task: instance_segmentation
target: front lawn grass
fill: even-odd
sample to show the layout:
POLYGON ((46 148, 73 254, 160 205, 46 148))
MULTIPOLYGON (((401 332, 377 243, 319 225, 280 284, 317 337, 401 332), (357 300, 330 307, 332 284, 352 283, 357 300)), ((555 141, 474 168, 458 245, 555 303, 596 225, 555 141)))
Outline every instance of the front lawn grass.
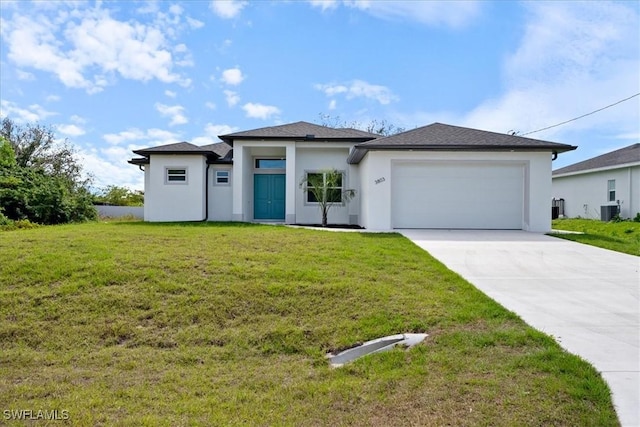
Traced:
POLYGON ((553 236, 599 247, 633 255, 640 256, 640 222, 627 221, 615 222, 603 222, 598 220, 586 219, 557 219, 552 222, 553 229, 558 230, 577 231, 585 234, 552 234, 553 236))
POLYGON ((618 425, 606 383, 591 365, 563 351, 551 338, 531 328, 400 235, 328 232, 246 224, 152 224, 138 223, 97 223, 0 232, 0 410, 66 410, 71 425, 104 426, 156 425, 376 425, 535 426, 618 425), (400 332, 427 332, 428 340, 408 351, 397 349, 363 358, 336 370, 329 367, 324 354, 364 341, 400 332))

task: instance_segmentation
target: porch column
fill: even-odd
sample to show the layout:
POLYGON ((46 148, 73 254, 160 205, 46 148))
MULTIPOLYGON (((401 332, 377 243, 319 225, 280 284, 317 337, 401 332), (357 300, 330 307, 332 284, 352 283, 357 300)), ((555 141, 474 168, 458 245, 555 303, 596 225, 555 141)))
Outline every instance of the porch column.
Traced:
POLYGON ((285 223, 290 224, 296 223, 296 215, 295 211, 296 201, 296 196, 298 188, 298 177, 296 177, 296 166, 295 168, 296 151, 295 142, 291 142, 286 145, 286 192, 285 196, 286 200, 285 215, 285 223))
POLYGON ((245 221, 243 206, 244 206, 243 200, 244 186, 243 180, 244 172, 244 154, 245 149, 241 143, 236 142, 235 144, 233 155, 233 169, 232 192, 232 221, 245 221))

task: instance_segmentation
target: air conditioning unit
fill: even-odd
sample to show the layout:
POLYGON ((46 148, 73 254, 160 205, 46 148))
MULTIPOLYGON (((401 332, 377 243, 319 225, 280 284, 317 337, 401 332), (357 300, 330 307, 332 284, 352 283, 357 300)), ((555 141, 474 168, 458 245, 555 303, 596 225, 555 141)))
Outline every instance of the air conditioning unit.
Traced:
POLYGON ((606 222, 610 221, 616 216, 619 214, 619 206, 615 205, 608 205, 606 206, 601 206, 601 220, 606 222))

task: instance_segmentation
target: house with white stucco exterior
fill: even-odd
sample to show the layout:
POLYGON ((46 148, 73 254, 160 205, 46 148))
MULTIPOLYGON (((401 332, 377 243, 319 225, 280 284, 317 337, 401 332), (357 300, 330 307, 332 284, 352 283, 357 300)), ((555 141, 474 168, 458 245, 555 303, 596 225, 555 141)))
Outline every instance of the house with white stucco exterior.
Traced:
POLYGON ((610 219, 611 215, 606 215, 607 212, 617 212, 621 218, 634 218, 640 211, 640 142, 632 145, 552 171, 552 186, 554 198, 563 200, 564 210, 563 214, 567 217, 578 217, 596 219, 610 219))
POLYGON ((319 223, 321 214, 313 195, 299 185, 310 174, 320 174, 329 169, 337 169, 343 176, 334 193, 338 195, 349 188, 355 190, 355 198, 348 202, 338 199, 329 212, 329 223, 358 225, 372 230, 407 228, 511 229, 544 232, 551 229, 551 163, 557 154, 577 148, 569 145, 437 123, 385 137, 354 129, 334 128, 303 122, 299 122, 222 135, 219 143, 199 147, 185 142, 133 151, 139 156, 129 161, 145 172, 145 221, 216 221, 277 222, 289 224, 319 223))

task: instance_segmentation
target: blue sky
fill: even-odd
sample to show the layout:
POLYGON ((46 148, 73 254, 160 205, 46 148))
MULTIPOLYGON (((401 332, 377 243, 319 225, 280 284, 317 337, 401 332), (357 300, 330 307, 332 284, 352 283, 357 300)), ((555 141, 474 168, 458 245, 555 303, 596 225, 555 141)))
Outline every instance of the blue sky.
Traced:
MULTIPOLYGON (((116 184, 143 189, 143 173, 128 163, 133 149, 184 141, 202 145, 217 141, 217 135, 302 120, 319 124, 321 113, 364 125, 376 118, 407 129, 439 122, 506 133, 510 131, 525 133, 570 119, 640 93, 640 2, 544 2, 256 1, 139 1, 101 2, 1 0, 0 115, 20 123, 35 122, 52 127, 58 137, 74 143, 86 171, 94 175, 96 188, 116 184)), ((562 154, 554 163, 554 169, 640 141, 640 96, 574 122, 529 136, 579 146, 578 151, 562 154)))

